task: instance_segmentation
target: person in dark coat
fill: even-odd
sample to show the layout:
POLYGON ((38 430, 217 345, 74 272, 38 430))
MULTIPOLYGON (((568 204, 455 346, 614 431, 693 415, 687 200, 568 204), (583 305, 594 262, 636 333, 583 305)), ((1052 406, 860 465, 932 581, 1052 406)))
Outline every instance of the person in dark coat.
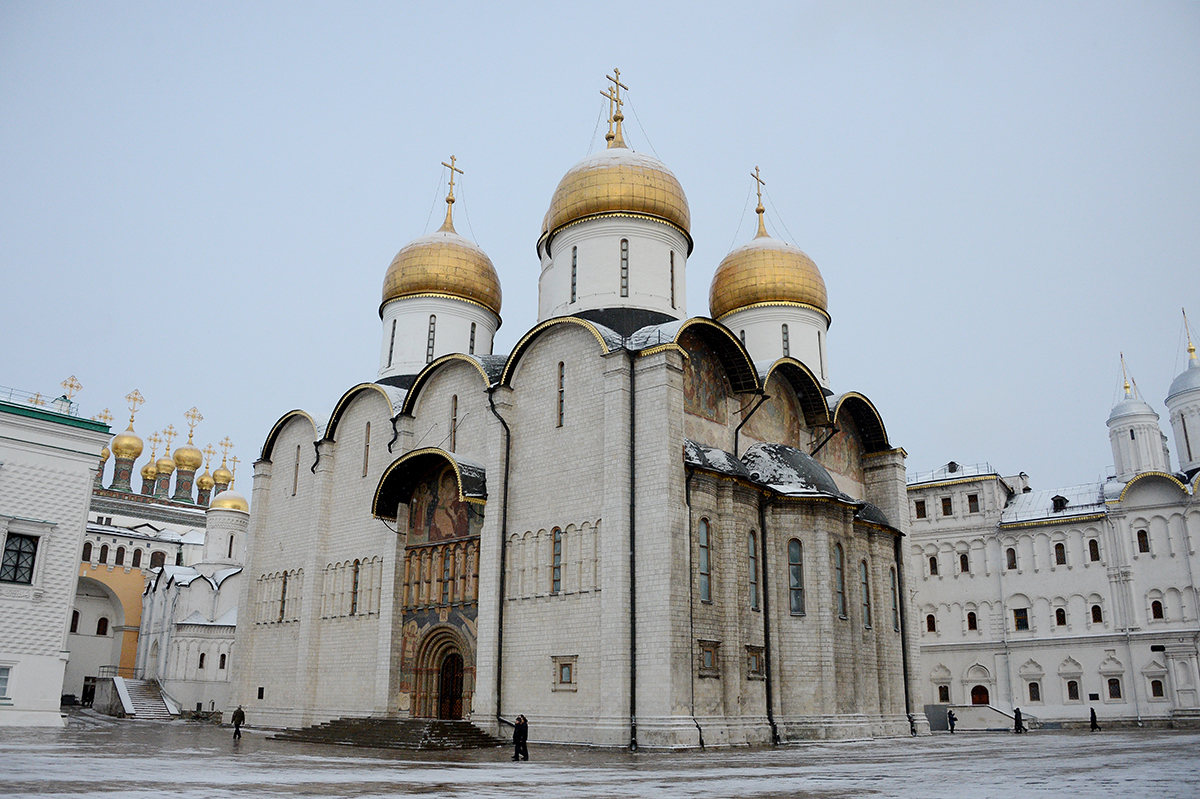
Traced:
POLYGON ((1026 732, 1026 729, 1023 723, 1022 714, 1019 708, 1015 708, 1014 711, 1014 733, 1019 734, 1026 732))
POLYGON ((239 705, 232 715, 231 720, 234 726, 234 739, 238 741, 242 736, 240 729, 245 722, 245 714, 241 705, 239 705))
POLYGON ((947 710, 947 718, 949 730, 952 734, 955 732, 955 727, 957 718, 952 710, 947 710))
POLYGON ((1096 712, 1093 707, 1090 711, 1090 727, 1091 731, 1099 731, 1102 729, 1098 723, 1096 712))
POLYGON ((527 745, 528 735, 528 723, 526 718, 522 715, 518 715, 515 721, 513 734, 514 752, 512 760, 516 761, 520 760, 529 761, 527 745))

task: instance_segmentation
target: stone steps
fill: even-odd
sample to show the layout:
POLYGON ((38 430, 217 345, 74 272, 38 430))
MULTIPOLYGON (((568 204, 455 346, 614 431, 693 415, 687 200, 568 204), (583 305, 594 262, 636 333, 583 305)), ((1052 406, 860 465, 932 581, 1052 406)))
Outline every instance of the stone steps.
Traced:
POLYGON ((351 718, 342 718, 311 727, 277 734, 272 739, 279 740, 359 746, 364 747, 422 750, 433 750, 487 748, 504 745, 508 742, 490 736, 468 721, 453 721, 425 719, 351 718))
POLYGON ((124 679, 125 685, 134 709, 134 718, 138 720, 172 720, 173 717, 162 698, 160 690, 155 682, 142 680, 124 679))

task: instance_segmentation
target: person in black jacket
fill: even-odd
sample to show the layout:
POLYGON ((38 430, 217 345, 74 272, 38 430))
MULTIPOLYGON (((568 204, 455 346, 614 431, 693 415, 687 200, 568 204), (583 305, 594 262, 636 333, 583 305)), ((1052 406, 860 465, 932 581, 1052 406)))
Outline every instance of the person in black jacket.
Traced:
POLYGON ((234 727, 234 739, 236 740, 242 738, 241 727, 245 722, 245 714, 243 708, 239 705, 232 715, 231 720, 234 727))
POLYGON ((952 710, 947 710, 947 718, 949 730, 952 735, 955 731, 955 726, 957 721, 957 717, 952 710))
POLYGON ((527 745, 528 735, 528 723, 526 718, 522 715, 518 715, 515 721, 513 734, 514 752, 512 760, 516 761, 520 760, 529 761, 527 745))

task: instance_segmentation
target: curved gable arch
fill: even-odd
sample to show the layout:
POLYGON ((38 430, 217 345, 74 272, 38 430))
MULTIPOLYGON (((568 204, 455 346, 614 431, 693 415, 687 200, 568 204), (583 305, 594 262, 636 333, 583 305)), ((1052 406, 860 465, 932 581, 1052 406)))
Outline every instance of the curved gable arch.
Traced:
POLYGON ((721 324, 705 317, 693 317, 683 322, 674 336, 674 343, 678 344, 685 333, 690 332, 700 338, 713 349, 726 372, 731 388, 735 393, 752 392, 761 392, 761 387, 756 370, 747 350, 738 337, 728 328, 721 324))
POLYGON ((301 418, 307 420, 312 430, 314 443, 318 438, 317 427, 316 423, 308 413, 299 409, 295 409, 285 414, 276 422, 265 441, 260 454, 260 459, 270 462, 274 446, 283 429, 287 424, 295 419, 301 418))
POLYGON ((387 404, 390 411, 389 417, 395 414, 395 410, 392 406, 390 397, 381 385, 374 383, 362 383, 346 391, 336 404, 332 414, 326 426, 322 440, 331 441, 336 441, 336 429, 342 417, 346 412, 354 398, 363 392, 374 390, 379 393, 387 404))
POLYGON ((399 411, 401 415, 411 416, 415 407, 417 397, 434 376, 449 365, 455 362, 464 362, 474 367, 480 375, 485 390, 490 387, 491 382, 483 366, 472 356, 459 353, 451 353, 440 357, 425 366, 417 376, 405 397, 403 404, 399 411))
POLYGON ((838 397, 833 413, 833 419, 835 426, 843 413, 848 414, 857 427, 862 438, 865 450, 869 453, 884 452, 891 448, 881 416, 871 401, 859 392, 849 392, 838 397))
POLYGON ((762 383, 764 390, 771 377, 777 373, 792 386, 798 399, 808 427, 833 425, 825 395, 815 376, 805 364, 793 358, 785 357, 776 361, 771 365, 763 379, 762 383))
MULTIPOLYGON (((1119 503, 1124 501, 1127 494, 1134 485, 1147 480, 1164 480, 1175 486, 1186 494, 1189 489, 1173 475, 1159 471, 1150 471, 1141 473, 1132 478, 1124 487, 1115 502, 1119 503)), ((1198 480, 1200 480, 1200 475, 1198 475, 1198 480)))
POLYGON ((590 332, 599 345, 601 355, 605 355, 619 348, 619 344, 614 341, 609 341, 596 325, 585 319, 571 316, 565 316, 547 320, 537 325, 523 336, 514 348, 506 362, 498 384, 505 386, 511 386, 511 381, 517 366, 523 356, 538 338, 548 330, 563 324, 579 326, 590 332))
POLYGON ((487 502, 486 480, 482 467, 461 465, 453 454, 436 447, 427 447, 407 453, 394 461, 383 473, 377 486, 372 502, 371 513, 377 518, 395 522, 396 518, 395 509, 404 504, 408 504, 419 479, 437 465, 448 464, 453 468, 458 488, 458 498, 462 501, 481 503, 487 502))

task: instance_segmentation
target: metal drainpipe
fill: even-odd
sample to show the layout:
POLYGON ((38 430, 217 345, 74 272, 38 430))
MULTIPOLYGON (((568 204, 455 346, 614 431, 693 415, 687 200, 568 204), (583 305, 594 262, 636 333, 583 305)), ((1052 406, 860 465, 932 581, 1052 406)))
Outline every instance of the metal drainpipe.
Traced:
POLYGON ((780 741, 773 710, 773 702, 770 633, 770 610, 767 557, 766 506, 774 500, 770 495, 764 497, 760 493, 759 504, 759 511, 761 551, 759 560, 761 567, 764 657, 766 713, 771 732, 771 745, 778 745, 780 741))
POLYGON ((688 511, 687 516, 688 565, 689 587, 689 648, 690 702, 691 718, 698 732, 699 748, 705 748, 703 732, 695 713, 695 699, 696 661, 694 625, 694 571, 692 555, 692 541, 691 530, 693 530, 691 500, 691 482, 695 475, 694 471, 689 470, 685 479, 685 503, 688 511))
POLYGON ((635 537, 636 524, 635 515, 636 504, 635 485, 635 360, 637 356, 632 350, 627 350, 629 363, 629 559, 630 662, 630 751, 637 752, 636 691, 637 683, 636 592, 636 560, 635 537))
POLYGON ((745 425, 754 414, 765 402, 772 397, 763 393, 759 401, 735 428, 734 453, 735 458, 740 457, 738 450, 739 448, 739 436, 741 428, 745 425))
POLYGON ((501 520, 500 551, 497 622, 496 663, 496 716, 498 723, 504 723, 501 712, 503 647, 503 619, 506 585, 505 575, 506 567, 507 523, 509 496, 509 482, 511 454, 511 430, 496 408, 494 402, 494 389, 489 389, 488 395, 491 412, 499 420, 505 431, 505 461, 503 483, 504 496, 501 505, 501 520))
MULTIPOLYGON (((906 716, 915 716, 912 704, 909 683, 910 679, 909 662, 909 644, 907 638, 907 608, 905 600, 905 587, 902 562, 903 554, 902 540, 905 534, 899 533, 894 539, 894 555, 896 571, 896 598, 898 604, 902 653, 902 669, 904 688, 904 696, 906 716)), ((915 726, 909 725, 914 730, 915 726)))
POLYGON ((630 349, 624 351, 629 354, 629 751, 637 752, 637 567, 635 531, 637 527, 635 513, 637 506, 635 490, 636 484, 634 469, 636 414, 637 405, 635 401, 634 376, 636 369, 633 364, 638 355, 630 349))

